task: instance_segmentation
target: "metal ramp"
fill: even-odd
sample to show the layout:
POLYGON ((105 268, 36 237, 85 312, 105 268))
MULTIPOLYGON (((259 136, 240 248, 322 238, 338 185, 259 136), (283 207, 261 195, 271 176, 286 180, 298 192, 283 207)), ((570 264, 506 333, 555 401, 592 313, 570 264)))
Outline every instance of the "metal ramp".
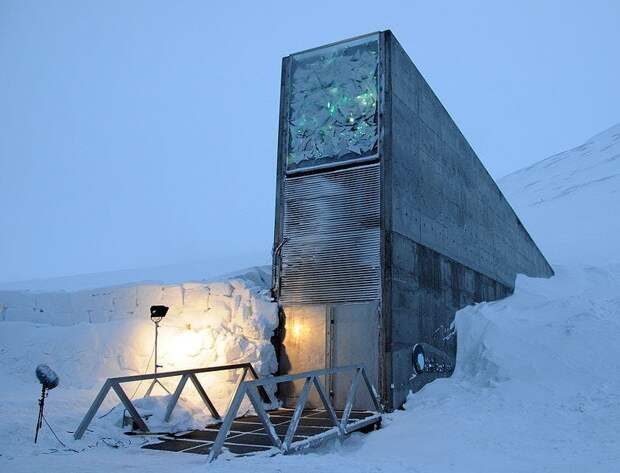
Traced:
POLYGON ((246 381, 240 378, 227 410, 226 416, 219 422, 202 430, 162 438, 162 442, 145 446, 144 448, 206 454, 211 462, 225 449, 234 454, 243 455, 270 451, 286 454, 315 446, 331 438, 342 438, 356 431, 375 429, 380 425, 382 411, 376 391, 370 382, 362 365, 346 366, 273 377, 269 377, 246 381), (267 386, 276 386, 282 383, 288 383, 304 379, 304 384, 294 409, 281 408, 270 412, 266 412, 260 392, 267 386), (347 372, 353 374, 344 410, 336 412, 319 378, 347 372), (353 411, 354 402, 359 388, 362 383, 368 392, 375 411, 353 411), (307 409, 306 405, 311 388, 316 389, 322 404, 322 409, 307 409), (247 395, 257 415, 239 417, 238 413, 241 403, 247 395))
POLYGON ((152 374, 111 378, 107 380, 74 434, 76 440, 82 437, 101 404, 110 391, 115 392, 133 419, 140 433, 149 433, 149 428, 121 387, 123 383, 159 378, 180 377, 179 382, 168 403, 164 420, 169 419, 187 382, 191 380, 216 422, 204 429, 160 436, 157 443, 146 445, 142 448, 188 453, 207 454, 212 462, 224 449, 235 455, 252 454, 271 450, 275 453, 289 453, 314 446, 330 438, 342 438, 356 431, 372 430, 380 425, 382 411, 376 391, 370 382, 362 364, 317 370, 282 376, 258 378, 250 363, 238 364, 152 374), (242 369, 224 417, 220 416, 198 378, 196 374, 242 369), (264 404, 274 404, 266 388, 297 381, 304 382, 294 409, 281 408, 267 412, 264 404), (352 379, 343 410, 335 410, 320 378, 349 372, 352 379), (371 411, 352 410, 360 385, 365 387, 375 410, 371 411), (306 408, 311 389, 316 389, 322 405, 318 408, 306 408), (256 415, 244 416, 238 412, 246 395, 249 399, 256 415))
MULTIPOLYGON (((222 450, 237 456, 242 456, 268 452, 281 453, 272 443, 258 416, 245 416, 234 420, 222 446, 222 450)), ((183 433, 160 436, 157 442, 142 446, 146 449, 198 454, 210 455, 215 441, 220 430, 222 424, 213 424, 208 426, 203 430, 196 430, 183 433)), ((303 447, 309 448, 336 436, 333 425, 326 411, 318 409, 307 409, 302 412, 299 422, 299 426, 293 438, 293 443, 299 443, 303 447)), ((380 414, 369 411, 352 411, 349 418, 348 432, 360 431, 365 432, 379 427, 381 420, 380 414)), ((281 408, 267 413, 279 438, 283 443, 294 413, 293 409, 281 408)), ((335 411, 340 420, 344 411, 335 411)))

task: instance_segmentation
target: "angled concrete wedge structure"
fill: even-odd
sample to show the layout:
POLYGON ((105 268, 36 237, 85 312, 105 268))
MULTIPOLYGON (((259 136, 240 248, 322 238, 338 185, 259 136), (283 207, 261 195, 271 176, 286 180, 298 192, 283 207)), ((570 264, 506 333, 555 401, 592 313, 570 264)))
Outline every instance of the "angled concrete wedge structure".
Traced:
MULTIPOLYGON (((284 323, 278 345, 281 371, 294 372, 363 362, 386 407, 400 407, 410 389, 416 390, 435 377, 449 375, 451 367, 414 376, 413 347, 425 343, 450 356, 456 356, 456 337, 451 328, 455 312, 468 304, 504 298, 513 291, 516 274, 550 278, 554 272, 487 171, 421 74, 390 31, 384 31, 291 55, 283 59, 279 137, 273 271, 273 292, 280 304, 284 323)), ((334 377, 325 380, 336 406, 345 404, 347 380, 334 377)), ((286 402, 294 402, 300 387, 292 385, 281 393, 286 402)), ((361 408, 370 401, 357 399, 361 408)))

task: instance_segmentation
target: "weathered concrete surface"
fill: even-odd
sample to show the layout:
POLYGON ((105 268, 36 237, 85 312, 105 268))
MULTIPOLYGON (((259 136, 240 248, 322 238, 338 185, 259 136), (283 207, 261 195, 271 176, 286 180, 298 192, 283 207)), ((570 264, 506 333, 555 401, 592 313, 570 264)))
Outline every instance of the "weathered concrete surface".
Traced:
POLYGON ((392 230, 513 288, 516 274, 521 273, 532 276, 552 276, 552 269, 527 232, 491 177, 429 86, 393 36, 388 33, 391 89, 391 174, 388 185, 391 193, 392 230))
POLYGON ((423 342, 428 343, 455 357, 457 338, 451 327, 456 311, 468 305, 479 302, 500 299, 511 294, 512 289, 441 254, 396 233, 392 233, 393 255, 399 255, 392 260, 391 297, 390 311, 392 336, 390 348, 392 364, 393 406, 398 407, 403 403, 410 389, 417 390, 437 376, 429 375, 418 376, 412 380, 412 348, 416 343, 423 342))
POLYGON ((385 96, 385 140, 382 159, 383 173, 383 217, 384 239, 383 315, 385 358, 383 393, 393 407, 401 406, 409 389, 418 389, 432 377, 428 375, 412 379, 412 346, 419 342, 428 343, 451 354, 456 355, 456 336, 450 330, 456 311, 469 304, 503 298, 511 293, 517 273, 533 276, 550 277, 553 271, 486 170, 449 115, 408 56, 390 32, 385 32, 386 91, 385 96))
MULTIPOLYGON (((380 183, 359 181, 348 187, 334 204, 337 208, 311 206, 296 217, 296 225, 309 227, 302 240, 285 239, 283 228, 289 213, 284 196, 287 98, 287 59, 283 61, 276 203, 275 248, 286 241, 282 253, 301 248, 300 257, 291 259, 298 270, 297 281, 300 287, 293 302, 301 306, 321 302, 326 309, 344 302, 379 301, 378 362, 368 355, 365 362, 379 371, 379 389, 386 407, 398 408, 410 389, 418 389, 433 376, 425 375, 411 380, 413 369, 412 348, 416 343, 425 342, 454 355, 456 351, 456 338, 450 327, 457 310, 474 302, 495 300, 511 294, 517 273, 533 276, 551 276, 553 271, 484 167, 436 96, 392 34, 387 30, 381 34, 379 113, 380 139, 376 161, 366 165, 380 168, 380 183), (356 267, 350 272, 341 251, 345 245, 351 261, 365 258, 369 241, 354 239, 342 244, 342 233, 350 230, 352 223, 363 226, 377 225, 358 210, 343 204, 365 195, 375 184, 380 187, 380 230, 379 235, 380 263, 374 252, 370 267, 380 266, 381 280, 380 296, 368 291, 353 299, 371 280, 356 267), (334 278, 331 271, 308 271, 318 261, 326 261, 347 276, 334 278), (325 217, 334 213, 340 225, 335 233, 325 217), (330 244, 315 245, 316 240, 330 244), (303 279, 313 277, 311 284, 303 279)), ((274 296, 281 298, 280 288, 289 285, 277 255, 274 259, 274 296)), ((333 169, 322 169, 298 178, 312 180, 328 178, 333 169)), ((322 186, 316 186, 304 197, 314 203, 324 199, 322 186)), ((360 164, 348 163, 343 166, 350 175, 361 171, 360 164)), ((323 363, 332 365, 335 361, 328 356, 323 363)), ((322 334, 323 346, 332 343, 322 334)), ((353 350, 344 342, 340 349, 353 350)), ((370 199, 361 204, 370 207, 370 199)))

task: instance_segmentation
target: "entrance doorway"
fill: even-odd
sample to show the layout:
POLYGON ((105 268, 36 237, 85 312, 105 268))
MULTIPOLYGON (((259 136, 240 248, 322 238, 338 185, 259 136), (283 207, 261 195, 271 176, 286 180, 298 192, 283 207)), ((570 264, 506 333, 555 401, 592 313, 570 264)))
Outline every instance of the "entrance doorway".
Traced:
MULTIPOLYGON (((284 333, 280 355, 280 373, 285 374, 363 363, 371 383, 376 387, 379 376, 379 344, 380 322, 378 301, 360 303, 332 304, 288 305, 283 307, 284 317, 284 333)), ((351 373, 324 376, 321 380, 329 394, 335 408, 340 409, 345 405, 351 382, 351 373)), ((303 386, 303 379, 280 386, 279 395, 285 406, 294 406, 303 386)), ((353 407, 357 409, 372 409, 371 398, 365 392, 361 391, 353 407)), ((318 394, 312 390, 308 402, 308 407, 317 407, 321 406, 318 394)))

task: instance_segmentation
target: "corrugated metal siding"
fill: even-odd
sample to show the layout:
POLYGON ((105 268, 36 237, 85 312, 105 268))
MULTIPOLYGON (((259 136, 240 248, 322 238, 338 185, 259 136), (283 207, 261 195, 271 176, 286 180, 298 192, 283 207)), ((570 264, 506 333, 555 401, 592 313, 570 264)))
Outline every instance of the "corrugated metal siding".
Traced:
POLYGON ((286 303, 353 302, 379 299, 381 279, 380 268, 380 174, 379 164, 303 176, 285 178, 284 195, 283 237, 288 239, 282 248, 281 261, 280 301, 286 303))

